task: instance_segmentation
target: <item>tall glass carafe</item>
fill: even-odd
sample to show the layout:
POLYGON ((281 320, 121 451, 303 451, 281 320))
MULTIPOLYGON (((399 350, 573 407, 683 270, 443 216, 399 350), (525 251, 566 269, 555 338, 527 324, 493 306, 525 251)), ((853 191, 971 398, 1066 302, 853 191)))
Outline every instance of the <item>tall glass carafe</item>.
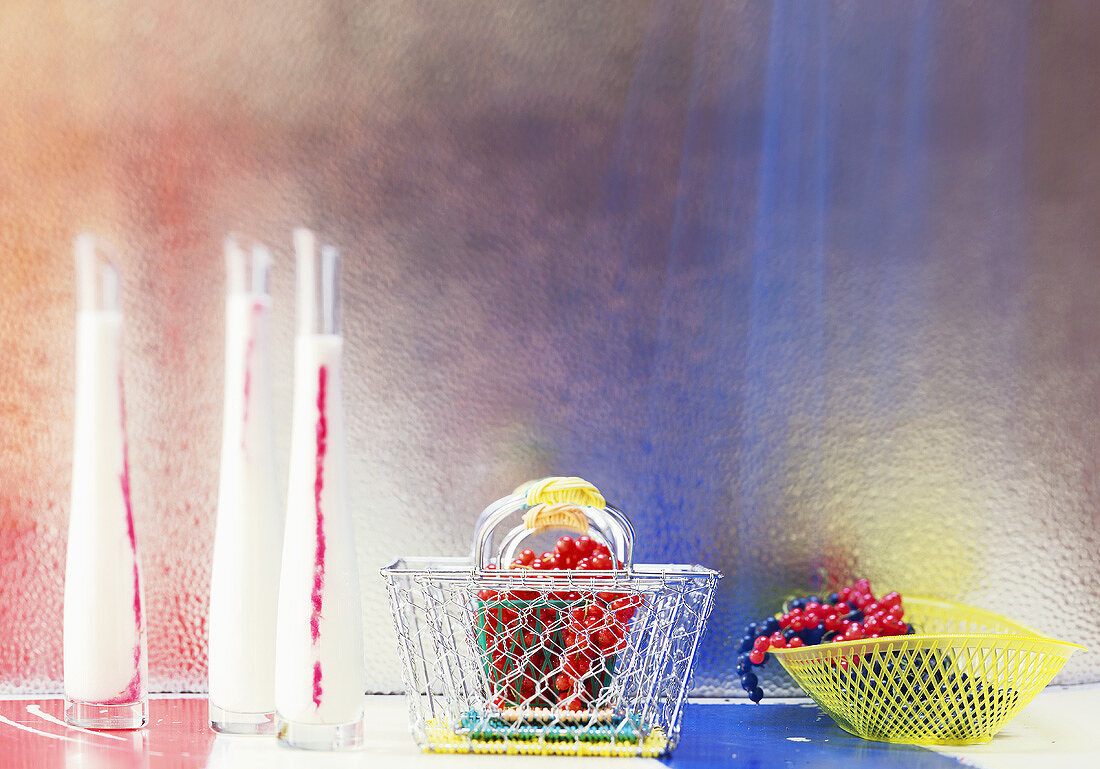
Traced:
POLYGON ((225 352, 225 385, 220 478, 211 585, 209 625, 209 717, 212 728, 220 732, 251 734, 272 732, 275 705, 275 635, 277 596, 284 518, 278 487, 273 423, 271 326, 272 302, 268 285, 272 259, 270 251, 259 243, 246 247, 231 236, 225 244, 227 277, 225 352))
POLYGON ((64 611, 64 663, 65 719, 82 728, 129 729, 144 726, 148 716, 147 683, 147 654, 143 595, 134 524, 123 388, 122 347, 123 318, 119 306, 119 275, 105 247, 89 234, 81 234, 75 241, 78 305, 76 324, 76 385, 72 490, 67 552, 64 611))
POLYGON ((276 727, 279 740, 291 746, 312 749, 344 749, 360 747, 363 742, 363 710, 365 685, 360 594, 354 535, 347 497, 346 447, 342 383, 343 341, 339 329, 338 253, 330 245, 318 249, 314 233, 300 228, 294 235, 297 264, 297 328, 292 431, 285 532, 279 600, 276 658, 276 727))

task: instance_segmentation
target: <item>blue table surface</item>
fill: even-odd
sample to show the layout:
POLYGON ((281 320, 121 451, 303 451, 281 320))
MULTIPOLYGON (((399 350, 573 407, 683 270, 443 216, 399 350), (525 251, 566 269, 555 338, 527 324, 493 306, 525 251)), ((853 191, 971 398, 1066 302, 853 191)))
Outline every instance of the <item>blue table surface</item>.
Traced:
POLYGON ((672 767, 810 767, 841 766, 847 769, 856 769, 890 767, 900 769, 936 769, 942 767, 960 767, 958 760, 921 747, 868 741, 848 734, 835 725, 816 705, 779 703, 750 706, 743 704, 689 704, 685 710, 680 741, 672 756, 661 761, 672 767))

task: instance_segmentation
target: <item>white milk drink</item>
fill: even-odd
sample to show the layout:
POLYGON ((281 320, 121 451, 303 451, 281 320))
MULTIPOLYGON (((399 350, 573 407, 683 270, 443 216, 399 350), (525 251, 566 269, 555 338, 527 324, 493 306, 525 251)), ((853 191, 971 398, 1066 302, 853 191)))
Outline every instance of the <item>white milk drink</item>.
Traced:
POLYGON ((67 553, 64 608, 64 663, 65 719, 82 728, 127 729, 140 728, 147 721, 147 654, 141 577, 135 539, 122 382, 121 337, 123 321, 118 304, 118 274, 90 234, 81 234, 74 244, 78 282, 75 415, 72 493, 67 553))
POLYGON ((318 252, 313 232, 295 230, 298 294, 293 413, 286 519, 279 598, 276 653, 276 728, 279 741, 295 747, 314 749, 348 749, 362 746, 365 681, 360 594, 353 527, 348 505, 345 435, 341 373, 343 345, 338 326, 337 253, 329 246, 318 252))
POLYGON ((226 241, 227 272, 225 386, 221 465, 209 615, 209 720, 214 731, 249 734, 272 733, 275 702, 275 630, 279 573, 284 520, 278 488, 273 423, 271 364, 271 299, 267 283, 272 260, 270 252, 260 244, 245 252, 232 237, 226 241))

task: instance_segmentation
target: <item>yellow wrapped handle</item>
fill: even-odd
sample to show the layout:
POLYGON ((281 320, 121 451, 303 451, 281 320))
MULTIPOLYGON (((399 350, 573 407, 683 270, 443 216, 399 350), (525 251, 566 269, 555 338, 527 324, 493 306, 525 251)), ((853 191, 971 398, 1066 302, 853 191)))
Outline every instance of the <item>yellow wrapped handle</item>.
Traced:
POLYGON ((582 509, 576 505, 569 503, 547 504, 543 503, 530 508, 523 516, 523 521, 526 529, 536 532, 551 528, 565 529, 584 534, 588 529, 588 518, 582 509))
POLYGON ((518 494, 525 494, 527 506, 533 506, 541 503, 552 504, 568 503, 572 505, 602 508, 606 507, 606 500, 594 485, 579 477, 549 477, 524 484, 514 491, 518 494))

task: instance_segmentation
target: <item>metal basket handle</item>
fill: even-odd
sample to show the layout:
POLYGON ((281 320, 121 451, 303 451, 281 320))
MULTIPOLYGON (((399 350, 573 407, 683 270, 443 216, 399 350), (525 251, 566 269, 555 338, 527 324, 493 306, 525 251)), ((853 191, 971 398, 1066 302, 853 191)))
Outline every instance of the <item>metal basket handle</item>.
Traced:
POLYGON ((633 565, 634 533, 629 520, 620 510, 607 503, 596 487, 580 478, 552 477, 524 484, 512 494, 496 501, 484 509, 475 526, 473 553, 474 568, 485 572, 493 553, 497 530, 512 514, 529 507, 521 524, 513 527, 502 539, 496 553, 501 562, 506 562, 505 555, 531 533, 549 528, 562 528, 580 533, 589 533, 608 546, 625 570, 630 571, 633 565))

